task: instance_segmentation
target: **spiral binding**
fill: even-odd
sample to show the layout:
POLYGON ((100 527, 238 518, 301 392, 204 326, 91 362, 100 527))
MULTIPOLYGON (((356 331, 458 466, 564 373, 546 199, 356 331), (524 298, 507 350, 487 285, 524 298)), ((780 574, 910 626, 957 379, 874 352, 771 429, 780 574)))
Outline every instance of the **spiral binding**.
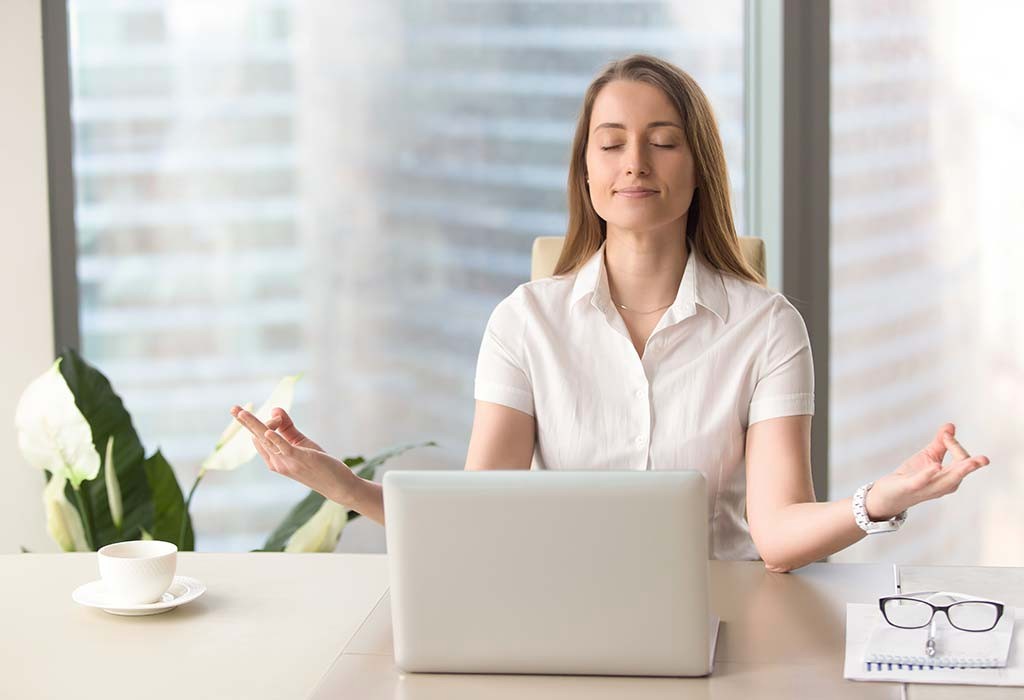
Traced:
POLYGON ((867 663, 868 670, 885 670, 882 666, 889 666, 888 670, 893 670, 893 665, 901 670, 905 667, 910 670, 926 670, 936 668, 987 668, 998 667, 999 660, 994 657, 960 657, 945 660, 940 658, 928 659, 926 657, 874 654, 867 663))

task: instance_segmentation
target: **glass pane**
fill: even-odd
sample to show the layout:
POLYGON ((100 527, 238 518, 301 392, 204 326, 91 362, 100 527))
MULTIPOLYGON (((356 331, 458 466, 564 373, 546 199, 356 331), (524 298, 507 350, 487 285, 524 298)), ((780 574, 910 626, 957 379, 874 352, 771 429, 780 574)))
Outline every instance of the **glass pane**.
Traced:
POLYGON ((967 451, 989 456, 993 464, 969 477, 956 494, 912 508, 906 528, 896 535, 870 537, 834 558, 839 561, 897 561, 903 563, 1024 564, 1024 521, 1018 516, 1024 482, 1015 466, 1024 459, 1024 447, 1016 431, 1024 382, 1024 333, 1017 310, 1024 251, 1024 212, 1017 177, 1022 160, 1021 129, 1024 95, 1018 88, 1019 32, 1024 5, 1014 2, 833 0, 832 7, 832 250, 830 479, 833 498, 848 497, 859 485, 886 474, 929 443, 944 422, 953 422, 967 451))
MULTIPOLYGON (((606 61, 637 51, 655 53, 687 69, 708 92, 721 125, 737 207, 742 205, 744 2, 699 2, 287 2, 280 0, 125 2, 69 2, 83 351, 120 391, 149 452, 161 447, 186 489, 226 423, 232 403, 261 402, 281 375, 303 371, 294 410, 298 426, 337 457, 375 452, 393 444, 435 439, 441 447, 415 451, 388 464, 410 468, 462 468, 472 419, 474 366, 484 325, 496 303, 529 277, 532 238, 565 232, 564 186, 572 128, 585 86, 606 61)), ((192 504, 199 550, 242 550, 256 547, 306 490, 254 463, 243 470, 205 477, 192 504)), ((344 549, 383 549, 383 529, 361 518, 341 538, 344 549)))
POLYGON ((914 628, 923 626, 928 624, 932 616, 933 608, 926 603, 909 599, 895 599, 886 601, 884 613, 887 620, 894 626, 914 628))

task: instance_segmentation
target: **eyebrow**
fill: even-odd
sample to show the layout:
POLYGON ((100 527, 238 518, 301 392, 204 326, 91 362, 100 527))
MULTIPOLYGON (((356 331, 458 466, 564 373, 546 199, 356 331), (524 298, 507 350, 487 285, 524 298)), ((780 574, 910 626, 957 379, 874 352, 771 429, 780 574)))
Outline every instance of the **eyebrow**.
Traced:
MULTIPOLYGON (((682 127, 678 124, 670 121, 656 121, 648 124, 647 129, 663 126, 669 126, 678 128, 682 131, 682 127)), ((605 128, 625 129, 626 127, 620 123, 615 123, 605 122, 594 128, 595 133, 598 129, 605 128)))

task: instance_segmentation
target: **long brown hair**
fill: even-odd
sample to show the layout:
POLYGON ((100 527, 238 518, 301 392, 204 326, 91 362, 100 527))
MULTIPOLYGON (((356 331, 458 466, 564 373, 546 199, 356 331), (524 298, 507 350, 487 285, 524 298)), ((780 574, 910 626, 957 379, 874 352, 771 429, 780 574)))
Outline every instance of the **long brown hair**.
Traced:
POLYGON ((586 153, 589 137, 589 125, 595 99, 601 89, 611 81, 624 80, 647 83, 662 90, 673 104, 681 117, 686 139, 694 159, 697 190, 688 211, 685 234, 691 251, 698 251, 715 269, 763 286, 765 282, 761 275, 744 260, 733 220, 725 156, 715 117, 707 97, 691 76, 672 64, 649 55, 635 54, 609 64, 587 87, 574 134, 568 179, 568 225, 564 244, 553 274, 562 275, 574 272, 599 249, 606 237, 606 224, 593 207, 586 181, 586 153))

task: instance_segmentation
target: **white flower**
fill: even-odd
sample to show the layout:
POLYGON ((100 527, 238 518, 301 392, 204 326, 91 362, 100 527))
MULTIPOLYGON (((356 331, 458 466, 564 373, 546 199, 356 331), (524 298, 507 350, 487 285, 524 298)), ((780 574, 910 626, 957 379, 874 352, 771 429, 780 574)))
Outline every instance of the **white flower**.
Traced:
POLYGON ((77 407, 72 393, 59 369, 61 359, 57 359, 49 370, 32 382, 23 393, 16 409, 15 422, 18 433, 19 448, 24 458, 33 466, 69 480, 77 491, 82 482, 96 478, 100 468, 100 456, 94 447, 91 427, 77 407))
POLYGON ((54 541, 65 551, 90 551, 85 536, 81 519, 77 511, 67 500, 64 493, 65 489, 66 479, 63 473, 53 473, 43 493, 43 501, 45 509, 47 530, 54 541))
MULTIPOLYGON (((214 450, 202 464, 201 471, 216 470, 224 471, 233 470, 245 464, 258 454, 252 443, 251 433, 247 430, 243 430, 241 424, 233 418, 231 424, 225 429, 214 450)), ((276 407, 290 410, 294 395, 294 387, 301 375, 285 376, 279 383, 267 400, 254 415, 265 424, 271 417, 271 410, 276 407)))
POLYGON ((289 539, 284 550, 286 552, 333 552, 337 544, 348 519, 348 508, 336 502, 326 499, 318 511, 304 524, 295 531, 289 539))

